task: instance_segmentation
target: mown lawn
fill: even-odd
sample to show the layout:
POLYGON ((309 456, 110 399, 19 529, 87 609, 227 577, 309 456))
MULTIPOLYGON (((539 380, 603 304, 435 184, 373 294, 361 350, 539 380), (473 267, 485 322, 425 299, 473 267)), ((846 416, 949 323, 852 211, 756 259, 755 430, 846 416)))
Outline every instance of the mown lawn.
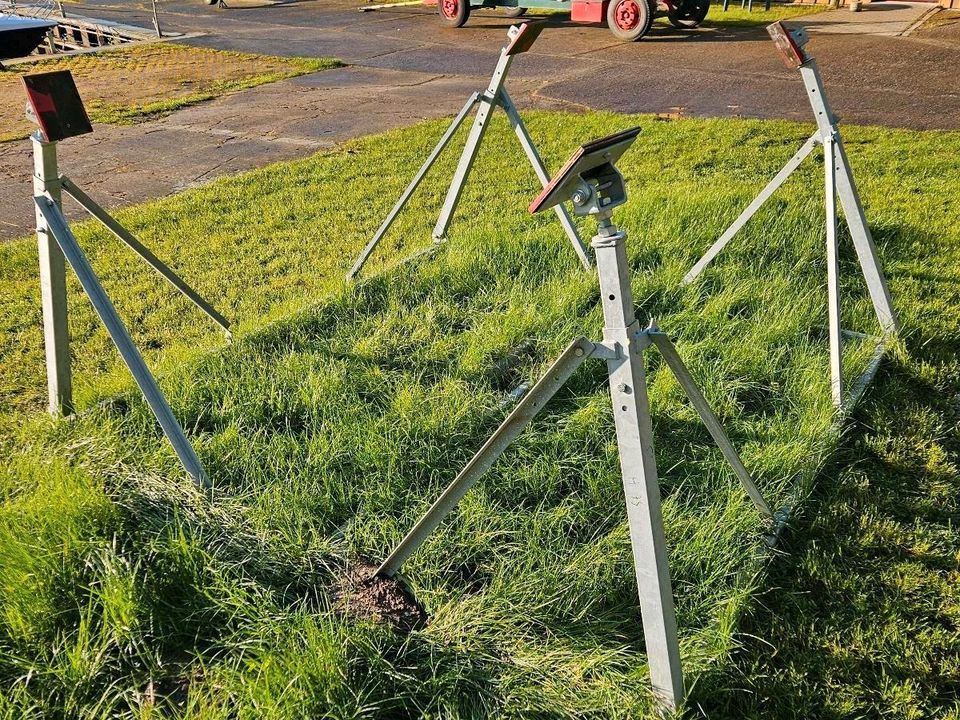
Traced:
POLYGON ((339 62, 331 59, 285 58, 194 47, 167 42, 124 46, 97 52, 60 57, 12 66, 0 71, 0 142, 27 137, 35 128, 24 116, 23 107, 25 100, 20 79, 23 74, 69 70, 73 74, 93 122, 129 125, 167 114, 177 109, 249 88, 339 66, 339 62))
MULTIPOLYGON (((409 635, 343 614, 337 595, 346 567, 360 558, 380 559, 503 417, 507 392, 537 375, 573 335, 601 333, 594 277, 580 268, 551 214, 531 219, 523 210, 538 188, 531 171, 500 151, 481 155, 448 242, 432 259, 397 267, 398 257, 426 244, 455 157, 446 158, 383 245, 365 283, 346 287, 341 277, 441 131, 442 123, 428 123, 296 162, 277 165, 120 213, 120 218, 239 324, 236 342, 226 348, 213 328, 97 229, 84 225, 78 233, 219 489, 212 505, 196 497, 82 297, 71 305, 80 415, 69 422, 39 416, 43 381, 33 242, 1 247, 0 370, 9 462, 0 481, 0 707, 7 716, 366 717, 639 717, 649 712, 650 700, 603 365, 589 363, 404 570, 431 621, 409 635)), ((628 232, 638 310, 671 333, 773 506, 801 501, 792 528, 771 560, 758 517, 654 352, 649 356, 651 394, 682 649, 694 712, 714 717, 928 717, 947 712, 958 681, 956 412, 958 209, 952 190, 960 134, 848 128, 846 139, 905 330, 844 438, 833 437, 826 366, 821 173, 812 165, 796 176, 697 284, 679 289, 681 275, 810 132, 807 126, 761 121, 665 121, 612 115, 530 114, 529 125, 550 165, 556 167, 580 141, 640 122, 646 132, 622 162, 632 197, 618 217, 628 232)), ((847 242, 843 258, 845 327, 870 331, 875 324, 847 242)), ((846 354, 851 375, 865 363, 871 346, 852 343, 846 354)), ((496 123, 488 148, 513 147, 506 123, 496 123)))

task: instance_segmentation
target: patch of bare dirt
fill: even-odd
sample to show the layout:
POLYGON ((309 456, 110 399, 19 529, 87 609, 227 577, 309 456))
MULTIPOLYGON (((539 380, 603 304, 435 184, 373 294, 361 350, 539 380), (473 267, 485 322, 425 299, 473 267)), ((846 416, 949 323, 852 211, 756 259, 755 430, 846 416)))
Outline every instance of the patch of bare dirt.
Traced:
POLYGON ((365 561, 358 561, 347 568, 346 577, 338 590, 336 608, 346 614, 357 618, 384 622, 405 633, 424 627, 429 617, 424 610, 398 578, 385 578, 374 575, 378 567, 365 561))

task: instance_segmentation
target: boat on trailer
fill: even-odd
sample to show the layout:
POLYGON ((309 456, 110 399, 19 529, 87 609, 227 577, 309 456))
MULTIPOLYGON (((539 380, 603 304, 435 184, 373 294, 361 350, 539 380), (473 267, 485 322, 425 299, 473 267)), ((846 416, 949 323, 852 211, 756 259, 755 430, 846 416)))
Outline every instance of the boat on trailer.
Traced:
POLYGON ((27 56, 35 50, 43 41, 46 35, 57 23, 48 19, 26 17, 4 13, 0 13, 0 60, 27 56))

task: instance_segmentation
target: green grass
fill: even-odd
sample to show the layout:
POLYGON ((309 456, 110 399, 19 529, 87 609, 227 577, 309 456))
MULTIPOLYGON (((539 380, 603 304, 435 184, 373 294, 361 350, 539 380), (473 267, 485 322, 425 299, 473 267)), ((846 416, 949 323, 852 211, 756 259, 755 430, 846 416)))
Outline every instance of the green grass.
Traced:
MULTIPOLYGON (((552 215, 530 218, 523 211, 537 184, 528 168, 492 148, 513 147, 508 127, 498 120, 445 245, 433 260, 390 268, 400 255, 425 245, 455 159, 447 156, 383 244, 370 271, 387 270, 357 287, 344 286, 342 275, 442 130, 433 122, 241 176, 120 213, 120 218, 239 324, 238 341, 225 348, 213 329, 105 235, 85 224, 77 232, 219 488, 214 506, 198 500, 75 285, 71 312, 81 414, 67 423, 36 416, 43 387, 33 244, 29 240, 1 247, 0 360, 8 456, 0 491, 0 716, 373 717, 640 717, 650 704, 604 367, 590 362, 404 569, 432 623, 407 637, 334 611, 337 580, 353 557, 381 558, 502 418, 505 393, 538 375, 573 335, 601 335, 595 279, 579 268, 552 215), (513 369, 496 370, 497 362, 527 340, 527 352, 513 369)), ((632 197, 617 217, 627 230, 637 306, 670 333, 773 505, 804 501, 780 553, 765 554, 757 515, 655 353, 648 355, 651 395, 683 655, 694 707, 714 717, 930 717, 944 714, 956 687, 957 489, 956 456, 958 207, 950 185, 960 134, 848 128, 844 134, 906 331, 834 457, 826 363, 821 173, 812 164, 796 175, 695 287, 677 288, 681 275, 810 132, 808 126, 762 121, 660 121, 611 115, 530 114, 529 125, 549 164, 556 167, 580 140, 641 122, 646 132, 622 162, 632 197)), ((844 325, 870 331, 875 323, 844 237, 844 325)), ((861 368, 871 348, 850 344, 847 372, 861 368)))
MULTIPOLYGON (((226 51, 166 42, 128 45, 104 49, 95 53, 81 53, 16 65, 0 71, 0 101, 21 101, 20 75, 68 69, 74 75, 92 121, 98 123, 130 125, 163 116, 177 110, 232 93, 274 82, 341 66, 338 60, 318 58, 290 58, 226 51)), ((0 142, 23 139, 33 130, 21 114, 0 113, 0 142)))
POLYGON ((744 27, 765 26, 777 21, 785 20, 789 21, 800 17, 816 14, 831 9, 826 5, 786 5, 774 3, 769 11, 764 10, 762 0, 755 0, 755 9, 751 12, 745 8, 741 8, 736 0, 731 0, 731 5, 725 12, 722 8, 722 3, 717 3, 713 6, 704 22, 702 27, 744 27))

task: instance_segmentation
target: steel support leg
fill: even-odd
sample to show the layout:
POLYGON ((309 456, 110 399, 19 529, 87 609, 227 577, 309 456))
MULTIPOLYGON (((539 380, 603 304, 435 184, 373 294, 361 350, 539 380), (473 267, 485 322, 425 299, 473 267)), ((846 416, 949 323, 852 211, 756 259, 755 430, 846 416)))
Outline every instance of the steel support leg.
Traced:
POLYGON ((501 53, 498 63, 487 89, 481 97, 477 115, 460 158, 453 180, 447 192, 441 212, 432 234, 435 241, 445 238, 453 215, 474 162, 481 143, 488 128, 493 111, 498 103, 501 91, 514 56, 508 54, 505 48, 501 53))
POLYGON ((830 350, 831 394, 834 405, 839 408, 843 402, 842 355, 842 342, 840 312, 839 277, 836 201, 836 190, 834 152, 835 144, 833 136, 824 140, 825 198, 826 232, 826 252, 828 283, 828 321, 830 350))
POLYGON ((475 91, 452 122, 433 150, 398 200, 373 237, 365 247, 348 273, 347 279, 353 279, 361 269, 371 254, 393 223, 400 212, 461 125, 470 111, 479 101, 480 95, 475 91))
POLYGON ((659 704, 666 711, 673 712, 685 697, 671 584, 663 522, 643 359, 638 345, 637 330, 623 233, 609 230, 601 224, 600 233, 593 239, 605 321, 604 344, 620 346, 619 357, 607 360, 611 394, 645 640, 652 685, 659 704))
POLYGON ((159 259, 108 213, 66 176, 60 176, 62 189, 79 204, 83 209, 100 222, 150 266, 215 322, 230 336, 229 322, 173 271, 159 259))
POLYGON ((572 342, 527 394, 424 515, 413 527, 377 570, 377 574, 391 578, 433 532, 444 518, 459 502, 465 494, 487 471, 498 458, 559 390, 594 350, 594 344, 582 337, 572 342))
POLYGON ((836 188, 878 320, 885 333, 898 330, 898 321, 884 275, 879 265, 875 247, 858 194, 845 150, 837 125, 837 119, 830 107, 816 61, 811 59, 799 68, 810 104, 817 122, 821 139, 834 138, 834 159, 836 188))
POLYGON ((715 442, 741 482, 747 493, 760 513, 769 520, 773 521, 773 513, 755 484, 752 477, 743 464, 739 455, 730 441, 721 424, 680 357, 673 343, 666 334, 659 332, 649 332, 649 336, 656 345, 687 396, 698 413, 715 442))
POLYGON ((843 143, 838 134, 835 141, 836 184, 840 202, 876 314, 881 327, 886 332, 895 332, 899 330, 899 320, 893 305, 885 276, 881 268, 872 236, 869 229, 843 143))
POLYGON ((804 144, 760 193, 743 211, 704 255, 688 272, 684 277, 681 284, 686 285, 693 281, 703 270, 723 249, 762 206, 790 176, 813 150, 819 140, 819 133, 815 133, 804 144))
MULTIPOLYGON (((518 111, 512 101, 505 87, 500 89, 500 104, 504 109, 526 155, 538 178, 543 186, 549 183, 550 177, 518 111)), ((580 237, 565 206, 561 203, 554 207, 563 228, 584 268, 589 269, 592 265, 585 246, 580 237)))
MULTIPOLYGON (((52 237, 45 217, 37 207, 36 219, 44 340, 48 393, 48 409, 51 414, 70 414, 73 410, 72 383, 66 285, 66 269, 64 256, 59 246, 52 237)), ((57 164, 57 146, 55 142, 45 142, 36 135, 32 137, 34 163, 33 187, 35 196, 46 194, 59 206, 61 202, 61 189, 57 164)))
POLYGON ((59 208, 49 195, 37 195, 34 201, 47 226, 75 272, 83 289, 89 298, 126 364, 182 464, 198 486, 209 487, 209 480, 192 447, 119 317, 113 305, 67 224, 59 208))

